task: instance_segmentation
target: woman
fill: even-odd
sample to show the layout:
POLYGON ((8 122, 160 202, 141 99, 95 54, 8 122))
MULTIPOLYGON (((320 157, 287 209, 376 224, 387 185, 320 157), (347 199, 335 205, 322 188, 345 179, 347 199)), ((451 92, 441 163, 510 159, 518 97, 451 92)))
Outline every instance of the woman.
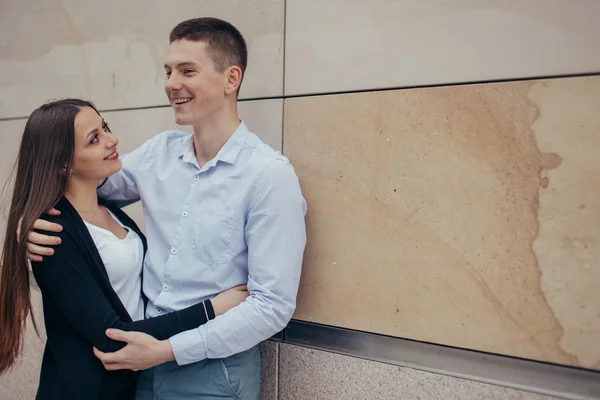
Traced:
POLYGON ((212 299, 183 310, 144 320, 145 302, 141 290, 143 256, 146 250, 146 239, 133 221, 118 208, 97 197, 96 189, 102 181, 119 170, 121 166, 116 147, 118 142, 94 106, 87 101, 68 99, 46 104, 34 111, 27 121, 18 156, 15 182, 5 238, 0 279, 0 374, 14 363, 22 349, 24 325, 31 308, 25 243, 35 220, 52 206, 61 211, 61 215, 43 217, 64 227, 58 235, 62 242, 55 249, 55 254, 38 263, 32 263, 33 273, 42 293, 47 337, 37 399, 131 399, 134 395, 138 373, 129 370, 107 371, 93 353, 93 346, 104 352, 114 352, 125 345, 109 339, 104 332, 109 328, 144 332, 162 341, 183 331, 195 328, 243 301, 247 295, 245 288, 234 288, 224 292, 212 299), (16 232, 22 218, 20 233, 16 232))

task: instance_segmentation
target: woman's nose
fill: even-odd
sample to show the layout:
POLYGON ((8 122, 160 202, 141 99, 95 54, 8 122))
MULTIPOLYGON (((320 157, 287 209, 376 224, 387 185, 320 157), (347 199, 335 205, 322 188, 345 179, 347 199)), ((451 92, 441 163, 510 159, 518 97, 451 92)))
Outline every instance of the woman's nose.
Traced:
POLYGON ((107 141, 107 148, 112 148, 117 146, 119 142, 119 141, 116 137, 111 135, 107 141))

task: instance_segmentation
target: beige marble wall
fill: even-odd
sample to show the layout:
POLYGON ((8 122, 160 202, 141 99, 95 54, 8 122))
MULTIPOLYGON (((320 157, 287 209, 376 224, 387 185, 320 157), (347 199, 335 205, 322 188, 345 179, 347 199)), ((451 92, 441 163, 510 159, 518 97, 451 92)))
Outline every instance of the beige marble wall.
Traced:
MULTIPOLYGON (((597 288, 600 277, 600 184, 597 152, 600 148, 600 77, 448 87, 289 99, 242 102, 239 110, 251 129, 277 150, 282 148, 282 123, 285 127, 285 152, 296 166, 309 207, 307 247, 296 318, 311 321, 431 342, 572 365, 600 369, 600 299, 597 288)), ((0 32, 6 40, 0 42, 0 119, 25 116, 46 99, 70 96, 90 98, 103 110, 165 105, 162 67, 170 29, 183 19, 211 15, 229 20, 241 29, 249 44, 250 59, 240 98, 279 97, 291 95, 599 72, 600 1, 592 0, 507 1, 483 4, 474 0, 409 2, 374 0, 261 0, 85 2, 69 0, 51 4, 10 0, 0 3, 0 32), (284 21, 286 28, 284 83, 284 21)), ((371 396, 449 398, 541 398, 529 394, 401 369, 269 343, 263 345, 263 399, 286 398, 367 398, 371 396), (343 374, 370 373, 368 380, 350 382, 343 374)), ((104 113, 125 153, 164 129, 188 129, 174 126, 169 107, 104 113)), ((35 392, 43 342, 28 329, 24 359, 11 373, 0 377, 0 398, 30 399, 35 392)), ((0 180, 4 178, 15 156, 24 121, 0 121, 0 180)), ((126 210, 143 226, 141 207, 135 204, 126 210)))
POLYGON ((507 0, 499 1, 453 0, 390 1, 386 0, 286 0, 285 94, 290 95, 463 82, 468 82, 590 72, 600 72, 600 52, 597 47, 600 34, 600 3, 596 0, 507 0))
POLYGON ((279 359, 279 348, 280 346, 278 342, 270 341, 266 341, 261 344, 262 370, 259 400, 278 400, 278 381, 279 359))
MULTIPOLYGON (((0 187, 4 187, 6 181, 15 164, 21 138, 26 121, 24 120, 13 120, 11 121, 0 121, 0 136, 2 139, 2 146, 0 146, 0 187)), ((1 208, 4 212, 4 197, 0 197, 2 208, 1 208)))
POLYGON ((416 399, 429 400, 550 400, 552 397, 456 378, 365 360, 335 354, 286 344, 281 344, 280 349, 280 375, 279 400, 304 400, 308 399, 321 400, 412 400, 416 399))
POLYGON ((155 0, 136 0, 123 2, 118 0, 90 1, 67 0, 59 2, 41 2, 9 0, 0 3, 0 35, 4 38, 0 43, 0 118, 26 116, 43 101, 60 97, 84 97, 95 101, 102 110, 167 104, 162 89, 164 77, 163 65, 168 45, 168 34, 177 23, 186 19, 203 16, 214 16, 228 20, 238 27, 247 40, 250 57, 247 72, 240 96, 244 98, 283 95, 283 46, 284 0, 259 0, 250 2, 242 0, 176 0, 167 2, 155 0))
POLYGON ((445 87, 286 99, 284 109, 284 151, 296 168, 308 205, 308 240, 296 318, 321 323, 466 348, 578 366, 600 369, 600 230, 600 112, 600 77, 590 77, 445 87))
MULTIPOLYGON (((34 290, 34 313, 42 334, 40 339, 31 328, 27 330, 23 357, 10 373, 0 376, 0 399, 27 400, 34 398, 37 388, 42 354, 45 341, 41 300, 38 291, 34 290)), ((171 107, 109 112, 102 113, 113 132, 120 139, 119 150, 123 154, 132 150, 156 134, 164 130, 175 129, 191 132, 190 128, 174 124, 171 107)), ((240 115, 251 130, 276 150, 281 150, 282 136, 282 99, 258 101, 246 101, 239 103, 240 115)), ((6 178, 15 161, 26 119, 9 121, 0 121, 0 133, 3 139, 3 144, 0 148, 0 184, 4 185, 6 178)), ((276 343, 267 342, 262 345, 263 363, 263 380, 260 400, 276 399, 276 376, 278 352, 276 343)), ((140 202, 126 208, 129 215, 143 228, 143 215, 140 202)), ((5 220, 8 204, 1 198, 0 240, 4 236, 5 220)))
MULTIPOLYGON (((45 331, 42 310, 42 304, 40 290, 33 289, 32 292, 33 311, 37 325, 40 331, 40 336, 37 335, 29 319, 25 333, 24 350, 20 358, 10 371, 0 376, 0 399, 13 400, 29 400, 34 399, 38 386, 42 355, 45 344, 45 331)), ((5 226, 4 222, 1 227, 3 231, 1 235, 3 238, 5 226)))

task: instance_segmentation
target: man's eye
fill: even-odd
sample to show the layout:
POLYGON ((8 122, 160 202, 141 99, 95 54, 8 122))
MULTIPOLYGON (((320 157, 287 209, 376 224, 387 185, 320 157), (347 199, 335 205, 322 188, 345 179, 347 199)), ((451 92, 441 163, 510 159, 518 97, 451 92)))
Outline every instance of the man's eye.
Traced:
POLYGON ((172 74, 170 73, 172 72, 168 71, 164 73, 166 74, 165 75, 168 77, 172 74))
POLYGON ((185 71, 184 69, 184 74, 193 73, 194 71, 190 69, 186 69, 185 71))

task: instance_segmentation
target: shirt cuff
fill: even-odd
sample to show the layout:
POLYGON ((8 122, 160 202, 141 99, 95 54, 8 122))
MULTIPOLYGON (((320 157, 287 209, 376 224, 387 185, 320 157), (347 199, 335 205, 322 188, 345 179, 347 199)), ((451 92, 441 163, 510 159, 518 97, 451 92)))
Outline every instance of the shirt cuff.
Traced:
POLYGON ((206 300, 205 302, 204 300, 204 305, 207 312, 207 320, 211 320, 216 318, 213 306, 211 300, 206 300))
POLYGON ((206 344, 205 337, 205 332, 200 330, 206 330, 204 325, 197 328, 183 332, 169 338, 175 359, 178 365, 185 365, 200 361, 207 358, 206 344))

